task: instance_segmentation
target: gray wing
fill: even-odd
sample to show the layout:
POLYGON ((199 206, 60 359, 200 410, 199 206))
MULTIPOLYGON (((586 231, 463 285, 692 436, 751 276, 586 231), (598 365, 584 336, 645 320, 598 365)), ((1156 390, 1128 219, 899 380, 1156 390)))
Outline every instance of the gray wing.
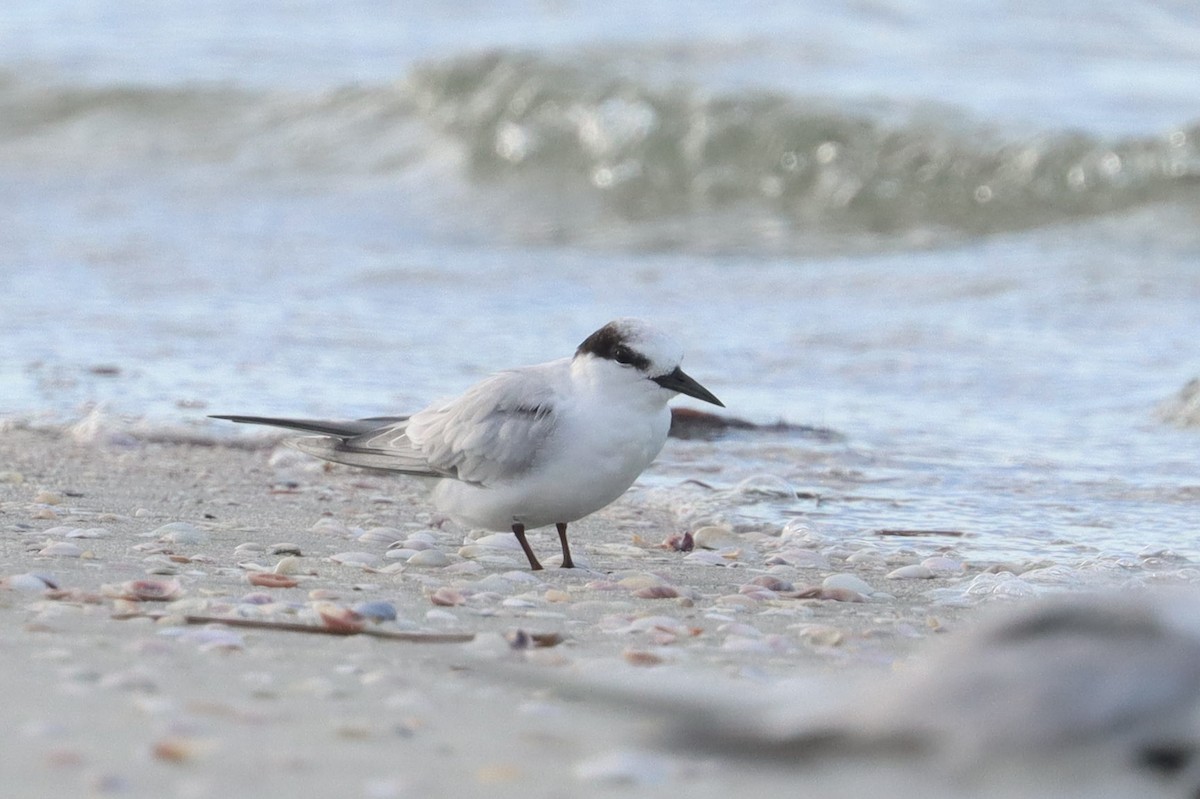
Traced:
POLYGON ((539 450, 555 428, 554 393, 550 372, 540 366, 500 373, 481 382, 453 401, 426 409, 405 420, 341 440, 322 437, 305 438, 294 442, 299 449, 317 456, 342 463, 427 476, 449 477, 483 485, 509 479, 530 469, 539 450))
POLYGON ((454 401, 419 412, 408 423, 407 434, 436 469, 455 472, 459 479, 485 484, 512 478, 530 469, 539 451, 552 434, 557 422, 555 411, 556 394, 552 379, 557 363, 499 373, 478 384, 454 401))

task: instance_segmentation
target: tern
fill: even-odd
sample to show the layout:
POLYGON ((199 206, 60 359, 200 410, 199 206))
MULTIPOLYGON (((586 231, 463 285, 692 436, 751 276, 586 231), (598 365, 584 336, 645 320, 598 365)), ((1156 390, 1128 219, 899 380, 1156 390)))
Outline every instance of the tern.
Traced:
POLYGON ((349 465, 390 471, 435 480, 431 497, 436 508, 467 528, 513 532, 534 571, 542 567, 526 538, 526 530, 555 524, 562 547, 562 568, 574 568, 567 537, 567 525, 601 509, 618 499, 657 456, 666 441, 671 419, 668 401, 681 393, 724 408, 719 399, 681 369, 682 350, 676 341, 647 321, 625 317, 606 324, 586 338, 571 357, 504 371, 486 378, 455 399, 434 404, 412 415, 335 421, 216 414, 212 418, 291 429, 313 434, 288 441, 297 449, 323 459, 349 465))

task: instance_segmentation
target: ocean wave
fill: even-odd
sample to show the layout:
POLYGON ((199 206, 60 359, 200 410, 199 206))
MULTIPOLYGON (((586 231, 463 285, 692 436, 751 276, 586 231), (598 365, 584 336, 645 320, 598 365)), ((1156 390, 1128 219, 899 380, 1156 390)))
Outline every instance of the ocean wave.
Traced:
MULTIPOLYGON (((1114 140, 1081 132, 998 132, 951 109, 921 108, 902 115, 875 113, 858 103, 757 91, 713 91, 686 85, 658 86, 626 75, 598 60, 562 61, 525 53, 497 52, 423 65, 393 85, 348 87, 316 93, 216 86, 132 87, 52 87, 0 75, 0 163, 88 165, 208 164, 240 174, 421 179, 423 166, 449 163, 513 235, 569 242, 607 241, 634 245, 790 249, 813 236, 866 236, 916 239, 932 231, 964 236, 996 233, 1105 214, 1192 195, 1200 173, 1200 125, 1180 126, 1161 135, 1114 140)), ((422 191, 437 192, 444 173, 426 177, 422 191)))

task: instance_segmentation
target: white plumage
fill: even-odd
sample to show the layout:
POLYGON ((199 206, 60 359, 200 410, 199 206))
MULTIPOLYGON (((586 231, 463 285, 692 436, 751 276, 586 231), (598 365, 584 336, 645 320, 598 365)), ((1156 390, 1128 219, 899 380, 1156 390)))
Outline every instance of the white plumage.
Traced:
POLYGON ((597 330, 580 345, 573 357, 502 372, 485 379, 454 400, 430 406, 409 417, 385 417, 344 422, 237 416, 214 417, 242 422, 264 424, 319 433, 292 441, 300 450, 331 461, 437 479, 433 492, 434 505, 457 521, 470 527, 514 531, 535 570, 541 567, 525 539, 525 530, 555 523, 562 542, 564 567, 572 566, 565 525, 607 506, 622 494, 661 451, 671 423, 667 401, 680 392, 721 406, 718 399, 679 369, 682 351, 670 337, 645 321, 621 318, 597 330))

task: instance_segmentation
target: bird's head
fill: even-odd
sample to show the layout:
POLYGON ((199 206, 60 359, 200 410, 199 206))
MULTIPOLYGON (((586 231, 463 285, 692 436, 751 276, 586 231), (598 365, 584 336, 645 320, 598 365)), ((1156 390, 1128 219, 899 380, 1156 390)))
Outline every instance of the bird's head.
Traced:
POLYGON ((586 338, 577 348, 574 359, 576 365, 593 373, 602 380, 631 386, 665 402, 679 392, 722 407, 725 407, 719 399, 681 369, 682 349, 675 340, 648 322, 633 318, 620 318, 605 325, 586 338))

